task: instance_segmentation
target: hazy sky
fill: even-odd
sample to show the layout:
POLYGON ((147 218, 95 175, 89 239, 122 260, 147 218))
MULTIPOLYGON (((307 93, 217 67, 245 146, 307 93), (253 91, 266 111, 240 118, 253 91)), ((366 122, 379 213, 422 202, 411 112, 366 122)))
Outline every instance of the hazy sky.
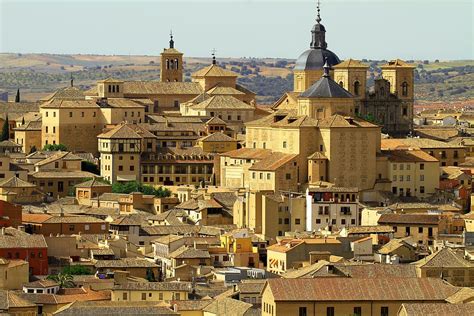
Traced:
MULTIPOLYGON (((173 29, 177 48, 189 56, 209 56, 212 48, 216 48, 218 57, 272 57, 295 58, 310 45, 310 30, 315 20, 316 0, 221 0, 217 1, 179 0, 169 1, 133 0, 124 1, 102 0, 64 0, 48 1, 0 0, 0 52, 112 54, 123 55, 131 54, 156 55, 168 44, 169 30, 173 29)), ((367 0, 322 0, 321 7, 322 23, 326 26, 328 48, 337 53, 341 59, 348 58, 388 59, 398 57, 405 59, 474 59, 474 0, 367 0)))

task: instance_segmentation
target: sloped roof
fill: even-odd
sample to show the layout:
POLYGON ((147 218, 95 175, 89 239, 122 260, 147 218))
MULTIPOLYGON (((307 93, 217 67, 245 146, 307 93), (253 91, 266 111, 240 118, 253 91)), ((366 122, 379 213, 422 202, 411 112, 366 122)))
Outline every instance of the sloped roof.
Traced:
POLYGON ((181 315, 173 311, 166 306, 162 306, 160 302, 152 301, 110 301, 110 299, 106 301, 85 302, 77 301, 79 302, 74 302, 59 309, 55 312, 55 316, 94 316, 99 315, 110 316, 114 315, 133 316, 139 315, 148 316, 170 316, 181 315))
POLYGON ((396 67, 413 68, 415 68, 415 66, 404 61, 400 59, 390 60, 387 64, 382 65, 381 68, 384 69, 396 67))
POLYGON ((216 64, 212 64, 210 65, 205 67, 197 71, 192 74, 192 77, 236 77, 239 75, 238 74, 232 71, 230 71, 221 67, 216 64))
POLYGON ((297 154, 287 154, 279 152, 272 152, 271 154, 264 158, 254 163, 248 170, 269 171, 274 171, 284 166, 298 156, 297 154))
POLYGON ((213 133, 200 139, 200 141, 211 142, 237 142, 237 140, 227 135, 222 132, 215 132, 217 133, 213 133))
POLYGON ((388 214, 382 214, 378 221, 379 224, 411 224, 415 225, 416 224, 437 225, 440 220, 440 216, 433 214, 399 214, 392 213, 388 214))
POLYGON ((190 106, 194 109, 239 109, 243 110, 248 109, 255 109, 255 107, 244 102, 236 98, 231 95, 214 95, 204 101, 197 104, 190 106))
POLYGON ((350 128, 359 127, 363 127, 372 128, 378 126, 362 119, 345 116, 339 114, 335 114, 327 118, 320 120, 318 125, 320 128, 337 127, 346 127, 350 128))
POLYGON ((205 123, 208 125, 226 125, 227 123, 220 118, 216 116, 214 116, 205 123))
POLYGON ((47 245, 43 235, 39 235, 35 234, 31 235, 22 231, 18 230, 14 228, 9 227, 5 229, 5 234, 1 235, 0 233, 0 248, 47 248, 47 245))
POLYGON ((98 135, 97 137, 99 138, 118 139, 142 139, 142 136, 141 136, 127 124, 120 124, 108 131, 98 135))
POLYGON ((463 316, 467 316, 472 315, 474 308, 473 304, 450 304, 428 303, 403 303, 400 308, 401 315, 410 316, 417 316, 421 315, 428 316, 445 316, 450 315, 463 316))
POLYGON ((53 109, 62 108, 99 108, 99 106, 95 101, 89 100, 67 100, 55 99, 51 99, 51 100, 44 103, 39 107, 44 108, 55 108, 53 109))
POLYGON ((439 279, 429 278, 372 278, 368 279, 352 278, 316 278, 312 279, 269 279, 267 285, 269 286, 275 301, 442 301, 460 289, 439 279))
POLYGON ((191 247, 183 246, 169 254, 170 259, 171 258, 178 259, 186 259, 205 258, 210 258, 210 253, 206 250, 198 249, 191 247))
POLYGON ((124 84, 123 93, 130 96, 137 95, 137 96, 148 95, 198 95, 203 92, 201 87, 199 83, 191 82, 171 82, 149 81, 125 81, 124 84))
POLYGON ((96 178, 93 178, 93 179, 86 181, 76 185, 75 187, 82 188, 102 187, 111 187, 111 185, 100 181, 96 178))
POLYGON ((438 251, 414 263, 417 267, 424 268, 434 268, 438 267, 453 268, 474 268, 474 264, 470 263, 468 260, 464 259, 462 254, 452 249, 448 248, 443 248, 438 251))
POLYGON ((42 98, 41 101, 49 101, 53 99, 60 100, 85 100, 85 96, 83 91, 82 91, 76 87, 66 87, 58 90, 51 94, 46 97, 42 98))
POLYGON ((331 67, 335 69, 342 68, 369 68, 369 66, 365 64, 358 60, 351 59, 347 59, 334 66, 331 67))
POLYGON ((36 163, 35 166, 42 166, 58 160, 71 161, 82 161, 82 158, 70 152, 65 151, 65 152, 60 151, 48 157, 47 158, 36 163))
POLYGON ((32 188, 36 187, 36 185, 20 179, 21 178, 16 177, 12 177, 8 179, 1 182, 0 183, 0 188, 32 188))
POLYGON ((332 79, 328 76, 324 76, 312 85, 305 91, 300 94, 300 97, 305 98, 353 98, 353 95, 342 87, 332 79))

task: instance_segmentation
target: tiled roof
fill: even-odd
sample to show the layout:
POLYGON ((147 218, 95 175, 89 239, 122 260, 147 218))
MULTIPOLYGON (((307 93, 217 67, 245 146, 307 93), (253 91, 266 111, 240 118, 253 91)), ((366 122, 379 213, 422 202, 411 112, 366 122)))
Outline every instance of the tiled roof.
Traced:
POLYGON ((62 178, 69 179, 67 178, 76 179, 81 179, 95 177, 96 175, 92 173, 84 171, 54 171, 50 170, 52 171, 43 171, 33 172, 28 175, 32 176, 33 178, 42 179, 40 178, 51 179, 55 179, 62 178))
POLYGON ((358 193, 359 191, 360 190, 356 187, 345 187, 334 186, 330 187, 309 187, 309 192, 323 192, 342 193, 358 193))
POLYGON ((348 234, 362 234, 381 233, 393 233, 393 229, 391 226, 385 225, 387 226, 382 225, 378 225, 376 226, 360 226, 350 227, 348 230, 348 234))
POLYGON ((54 162, 58 160, 71 161, 82 161, 82 158, 73 154, 72 152, 64 152, 60 151, 36 163, 35 166, 42 166, 52 162, 54 162))
POLYGON ((92 216, 80 215, 82 216, 53 216, 43 222, 46 223, 102 223, 106 224, 106 221, 97 218, 92 216))
POLYGON ((332 79, 329 77, 324 76, 318 80, 305 91, 300 94, 300 98, 338 98, 336 99, 343 98, 353 98, 353 95, 342 87, 332 79))
POLYGON ((382 69, 387 68, 399 67, 410 68, 415 68, 415 66, 404 61, 399 59, 389 61, 387 64, 381 66, 382 69))
POLYGON ((274 171, 280 168, 285 166, 286 164, 290 162, 298 156, 297 154, 287 154, 279 152, 272 152, 271 154, 264 158, 254 163, 248 170, 267 171, 274 171))
POLYGON ((47 214, 41 214, 27 213, 23 213, 22 216, 22 222, 25 223, 42 223, 52 217, 51 215, 47 214))
POLYGON ((176 306, 178 312, 183 311, 201 311, 208 305, 213 301, 211 300, 204 300, 200 299, 202 300, 178 300, 170 301, 171 306, 176 306))
POLYGON ((9 140, 3 140, 5 141, 0 141, 0 147, 5 148, 22 147, 22 146, 13 141, 9 140))
POLYGON ((242 293, 256 293, 260 294, 262 290, 264 287, 266 280, 262 279, 263 280, 242 280, 238 285, 238 290, 242 293))
POLYGON ((39 107, 44 108, 50 108, 54 109, 63 108, 91 108, 98 109, 99 105, 94 101, 90 100, 69 100, 53 99, 44 103, 39 107))
POLYGON ((42 127, 42 122, 41 117, 39 120, 26 122, 25 124, 19 126, 14 128, 15 131, 41 131, 42 127))
POLYGON ((207 94, 212 95, 245 95, 245 93, 234 88, 230 87, 220 86, 218 85, 206 91, 207 94))
POLYGON ((465 303, 472 302, 474 298, 474 289, 465 287, 461 288, 455 293, 447 298, 446 300, 448 303, 455 304, 465 303))
POLYGON ((343 128, 341 127, 348 128, 353 128, 360 127, 373 128, 378 126, 376 125, 358 118, 347 117, 337 114, 335 114, 327 118, 320 120, 318 126, 321 128, 332 128, 336 127, 343 128))
POLYGON ((331 67, 335 69, 344 68, 369 68, 369 66, 362 63, 361 61, 352 59, 347 59, 338 64, 334 66, 331 67))
POLYGON ((238 75, 237 73, 227 70, 215 64, 211 64, 211 65, 205 67, 197 71, 192 74, 192 77, 237 77, 238 75))
POLYGON ((14 228, 9 227, 5 229, 5 233, 0 235, 0 249, 19 248, 47 248, 47 245, 43 235, 37 235, 35 234, 31 235, 27 233, 21 231, 14 228))
POLYGON ((401 247, 407 247, 413 250, 415 250, 415 248, 408 243, 401 239, 392 239, 387 243, 382 246, 378 251, 378 253, 383 254, 391 254, 395 251, 401 247))
POLYGON ((192 247, 183 246, 169 254, 170 259, 171 258, 178 259, 186 259, 205 258, 210 258, 210 253, 206 250, 196 249, 192 247))
POLYGON ((397 149, 393 150, 383 150, 382 153, 383 155, 387 156, 390 162, 438 162, 438 159, 421 150, 412 150, 397 149))
POLYGON ((213 133, 200 139, 200 141, 207 142, 237 142, 237 140, 227 135, 222 132, 215 132, 217 133, 213 133))
POLYGON ((439 279, 429 278, 372 278, 368 279, 352 278, 315 278, 313 279, 269 279, 266 286, 269 286, 275 301, 363 301, 442 301, 456 292, 459 288, 451 285, 439 279))
POLYGON ((119 284, 114 286, 114 290, 122 290, 153 291, 189 291, 191 283, 187 282, 148 282, 144 283, 134 282, 127 282, 129 283, 119 284))
POLYGON ((32 184, 17 177, 12 177, 8 179, 1 182, 0 183, 0 188, 33 188, 37 186, 33 184, 32 184))
POLYGON ((352 278, 366 279, 367 278, 416 278, 417 276, 415 267, 413 265, 395 264, 397 265, 385 264, 335 264, 334 268, 340 271, 345 275, 352 278))
POLYGON ((202 109, 213 110, 221 109, 244 110, 251 110, 255 109, 255 107, 240 100, 230 95, 214 95, 204 101, 197 104, 191 106, 192 109, 202 109))
POLYGON ((107 260, 99 260, 95 263, 95 267, 98 268, 140 268, 157 267, 157 265, 156 264, 145 259, 133 258, 121 258, 123 259, 107 260))
POLYGON ((83 91, 82 91, 76 87, 66 87, 58 90, 51 94, 46 97, 42 98, 41 101, 49 101, 53 99, 60 100, 84 100, 85 98, 83 91))
POLYGON ((39 280, 32 282, 27 283, 23 285, 24 287, 31 288, 42 288, 55 287, 60 285, 56 282, 52 280, 45 279, 43 280, 39 280))
POLYGON ((123 98, 108 98, 105 102, 109 107, 114 108, 132 108, 132 109, 136 108, 140 109, 144 109, 144 105, 138 102, 131 99, 123 98))
POLYGON ((417 267, 422 268, 469 268, 474 269, 474 264, 463 258, 463 254, 449 248, 443 248, 438 251, 414 263, 417 267))
POLYGON ((450 304, 428 303, 403 303, 400 308, 401 315, 410 316, 417 316, 421 315, 430 316, 448 316, 446 315, 467 316, 472 315, 474 308, 471 304, 450 304))
POLYGON ((148 81, 128 81, 124 83, 124 95, 130 95, 128 96, 137 95, 143 96, 146 95, 197 95, 203 92, 201 87, 199 83, 191 82, 170 82, 148 81))
POLYGON ((227 123, 218 117, 216 116, 214 116, 208 120, 205 124, 210 125, 227 125, 227 123))
POLYGON ((402 224, 415 225, 419 224, 432 225, 436 225, 439 223, 440 219, 439 215, 425 214, 395 214, 382 214, 378 221, 379 224, 384 224, 388 225, 395 224, 402 224))
POLYGON ((84 188, 101 187, 111 187, 111 185, 100 181, 95 178, 92 179, 76 185, 75 187, 80 188, 84 188))
POLYGON ((319 260, 319 261, 315 263, 298 269, 292 270, 287 270, 287 272, 282 275, 283 278, 287 278, 291 279, 296 278, 312 278, 314 274, 318 272, 320 270, 325 268, 329 263, 328 261, 323 260, 319 260))
POLYGON ((406 148, 408 147, 424 149, 445 148, 464 148, 463 146, 425 138, 408 138, 404 139, 381 139, 381 145, 382 149, 389 149, 406 148))
POLYGON ((110 316, 116 315, 131 316, 143 315, 144 316, 172 316, 179 315, 179 313, 174 312, 166 306, 162 306, 162 303, 149 301, 112 301, 91 302, 75 302, 69 305, 64 306, 54 313, 55 316, 95 316, 99 315, 110 316))
POLYGON ((226 297, 213 300, 211 304, 207 305, 203 310, 207 313, 210 313, 216 315, 221 315, 224 310, 226 315, 238 316, 243 315, 250 309, 251 309, 253 305, 242 301, 226 297))
POLYGON ((143 138, 128 125, 130 124, 120 124, 108 131, 97 136, 98 138, 117 139, 141 139, 143 138))
POLYGON ((17 294, 11 291, 8 291, 8 308, 11 309, 20 308, 18 309, 24 308, 28 308, 28 307, 36 309, 37 305, 32 302, 28 300, 23 298, 17 294))

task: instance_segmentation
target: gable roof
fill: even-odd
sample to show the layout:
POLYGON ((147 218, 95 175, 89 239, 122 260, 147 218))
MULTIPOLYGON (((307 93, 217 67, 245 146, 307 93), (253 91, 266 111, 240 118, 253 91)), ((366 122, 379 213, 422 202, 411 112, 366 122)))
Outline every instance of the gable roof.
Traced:
POLYGON ((312 85, 305 91, 300 94, 299 97, 306 98, 353 98, 353 95, 342 87, 332 79, 328 76, 324 76, 312 85))
POLYGON ((75 185, 75 187, 80 188, 85 188, 102 187, 111 187, 111 185, 100 181, 96 178, 94 178, 92 179, 75 185))
POLYGON ((382 69, 394 68, 398 67, 411 68, 415 68, 415 66, 404 61, 400 59, 396 59, 388 62, 388 63, 381 66, 382 69))
POLYGON ((312 279, 269 279, 266 286, 270 289, 275 301, 442 301, 459 290, 459 288, 451 285, 439 279, 429 278, 372 278, 368 279, 354 278, 316 278, 312 279))
POLYGON ((35 162, 35 166, 42 166, 58 160, 71 161, 82 161, 82 158, 73 154, 74 153, 66 151, 64 152, 60 151, 56 153, 36 163, 35 162))
POLYGON ((232 71, 230 71, 221 67, 216 64, 212 64, 210 65, 205 67, 197 71, 192 74, 192 77, 236 77, 239 75, 238 74, 232 71))
POLYGON ((462 255, 454 250, 446 247, 414 263, 417 267, 422 268, 434 268, 438 267, 449 268, 474 268, 474 264, 470 263, 468 260, 464 259, 462 255))
POLYGON ((238 142, 237 140, 227 135, 222 132, 215 132, 217 133, 213 133, 200 139, 200 141, 211 142, 238 142))
POLYGON ((36 185, 20 179, 20 178, 14 176, 10 178, 1 182, 0 183, 0 188, 32 188, 36 187, 36 185))
POLYGON ((358 60, 351 59, 347 59, 334 66, 331 67, 335 69, 344 68, 362 68, 366 69, 370 67, 358 60))
POLYGON ((191 106, 192 109, 239 109, 243 110, 248 109, 255 109, 255 107, 240 100, 236 98, 231 95, 213 95, 204 101, 197 104, 191 106))

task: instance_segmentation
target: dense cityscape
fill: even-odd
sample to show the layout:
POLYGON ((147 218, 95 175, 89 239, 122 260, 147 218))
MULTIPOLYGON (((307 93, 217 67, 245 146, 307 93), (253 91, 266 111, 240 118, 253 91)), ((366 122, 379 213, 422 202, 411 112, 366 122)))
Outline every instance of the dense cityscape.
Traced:
POLYGON ((474 315, 474 224, 472 178, 474 167, 474 103, 456 107, 415 108, 415 63, 400 59, 386 60, 375 77, 366 61, 340 57, 329 49, 330 31, 324 27, 319 0, 308 48, 298 56, 291 71, 293 86, 271 104, 259 103, 258 94, 238 80, 241 75, 222 62, 214 51, 209 63, 186 76, 184 52, 179 50, 179 34, 161 39, 167 47, 161 52, 156 80, 131 80, 108 77, 99 79, 90 88, 78 87, 72 73, 69 84, 35 101, 24 100, 19 87, 13 95, 0 86, 0 273, 0 315, 175 315, 192 316, 243 315, 351 316, 474 315))

